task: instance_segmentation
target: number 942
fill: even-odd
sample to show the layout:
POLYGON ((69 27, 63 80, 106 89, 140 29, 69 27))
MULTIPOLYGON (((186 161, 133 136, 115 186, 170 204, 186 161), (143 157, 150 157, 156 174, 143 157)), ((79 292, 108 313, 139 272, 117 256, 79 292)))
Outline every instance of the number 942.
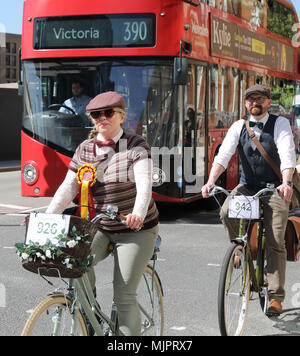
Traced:
POLYGON ((251 212, 251 204, 249 203, 244 203, 236 202, 235 205, 235 210, 238 211, 244 211, 251 212))

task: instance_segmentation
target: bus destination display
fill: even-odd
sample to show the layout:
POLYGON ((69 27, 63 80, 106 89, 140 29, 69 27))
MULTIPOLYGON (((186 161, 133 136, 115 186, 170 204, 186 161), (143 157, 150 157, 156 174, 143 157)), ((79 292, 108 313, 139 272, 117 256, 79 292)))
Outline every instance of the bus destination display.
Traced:
POLYGON ((138 47, 151 47, 155 46, 156 38, 156 18, 154 14, 120 14, 116 15, 99 15, 79 16, 40 18, 35 19, 33 48, 37 50, 44 49, 50 49, 111 48, 138 47))

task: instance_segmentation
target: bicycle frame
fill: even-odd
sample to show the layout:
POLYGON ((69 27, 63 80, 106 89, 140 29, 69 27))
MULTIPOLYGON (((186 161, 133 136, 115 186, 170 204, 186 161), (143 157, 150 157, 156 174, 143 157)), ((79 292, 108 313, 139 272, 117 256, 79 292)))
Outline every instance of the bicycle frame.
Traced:
MULTIPOLYGON (((50 295, 61 295, 70 299, 72 303, 70 310, 72 317, 72 327, 70 332, 70 336, 74 336, 76 334, 77 326, 77 313, 79 309, 79 304, 80 304, 93 328, 97 336, 104 336, 104 333, 96 317, 96 315, 102 319, 109 327, 111 336, 115 336, 117 332, 117 321, 116 314, 112 321, 106 314, 102 312, 96 300, 89 280, 87 274, 84 274, 80 279, 70 279, 68 283, 67 294, 65 295, 60 293, 53 293, 50 295)), ((154 314, 154 285, 155 265, 155 261, 153 261, 153 267, 150 268, 153 270, 151 287, 145 277, 144 278, 151 301, 152 311, 154 314)), ((142 313, 144 314, 148 321, 148 325, 143 329, 142 335, 154 326, 153 315, 151 317, 139 302, 139 307, 142 313)), ((55 319, 53 334, 55 336, 59 333, 60 321, 60 315, 55 319)))
MULTIPOLYGON (((258 226, 258 241, 257 262, 255 267, 254 264, 251 252, 248 233, 246 231, 246 219, 240 219, 239 236, 234 242, 241 245, 246 249, 246 256, 244 262, 244 271, 242 291, 243 294, 245 289, 246 283, 247 271, 249 266, 250 279, 252 283, 252 287, 253 291, 258 293, 261 292, 264 286, 264 256, 266 237, 263 228, 263 221, 259 219, 258 226)), ((230 270, 229 287, 231 282, 231 274, 233 270, 233 261, 231 261, 230 270)))

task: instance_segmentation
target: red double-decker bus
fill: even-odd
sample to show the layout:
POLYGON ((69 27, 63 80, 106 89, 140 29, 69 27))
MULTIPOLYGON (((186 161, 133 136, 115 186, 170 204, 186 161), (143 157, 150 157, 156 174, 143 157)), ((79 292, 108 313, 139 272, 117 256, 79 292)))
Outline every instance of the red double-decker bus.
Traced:
MULTIPOLYGON (((71 158, 77 146, 88 137, 92 124, 85 114, 85 105, 89 99, 102 92, 113 90, 124 96, 126 103, 127 119, 123 129, 143 135, 152 148, 154 162, 153 185, 153 194, 156 201, 187 202, 201 198, 201 188, 209 173, 213 161, 230 125, 245 114, 243 95, 247 87, 255 83, 263 83, 271 87, 273 100, 272 112, 286 115, 290 114, 299 76, 297 64, 297 49, 292 46, 293 24, 299 21, 290 0, 254 1, 147 0, 143 2, 138 0, 90 0, 85 2, 70 0, 26 0, 24 4, 22 47, 24 110, 22 134, 22 196, 52 196, 64 178, 71 158), (80 86, 80 96, 75 93, 74 85, 80 86)), ((236 155, 219 183, 230 189, 237 185, 239 172, 236 155)))

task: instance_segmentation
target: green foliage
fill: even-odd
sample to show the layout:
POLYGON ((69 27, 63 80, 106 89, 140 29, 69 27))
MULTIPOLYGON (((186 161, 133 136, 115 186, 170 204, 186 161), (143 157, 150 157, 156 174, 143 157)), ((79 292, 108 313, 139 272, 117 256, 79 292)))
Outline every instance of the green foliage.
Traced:
POLYGON ((74 225, 68 235, 66 233, 64 228, 58 236, 57 235, 57 240, 61 243, 68 244, 68 242, 75 241, 77 246, 79 242, 86 242, 91 243, 93 238, 87 233, 83 233, 77 230, 75 225, 74 225))
POLYGON ((296 19, 295 15, 292 10, 274 0, 270 1, 269 0, 268 17, 267 15, 268 20, 267 29, 272 32, 282 36, 291 40, 295 34, 292 30, 293 25, 296 23, 296 19))
POLYGON ((37 242, 29 241, 28 246, 23 243, 16 243, 15 246, 17 250, 16 252, 22 262, 26 261, 33 262, 38 262, 42 261, 46 262, 52 260, 57 260, 62 263, 66 265, 66 267, 71 269, 75 266, 85 273, 91 265, 93 261, 93 257, 89 255, 87 259, 76 258, 69 256, 63 252, 61 246, 65 246, 70 248, 74 248, 78 247, 80 242, 87 243, 92 243, 92 238, 88 233, 83 234, 77 230, 74 225, 68 236, 63 228, 60 235, 57 236, 58 246, 52 244, 50 240, 47 240, 45 244, 41 245, 37 242))

